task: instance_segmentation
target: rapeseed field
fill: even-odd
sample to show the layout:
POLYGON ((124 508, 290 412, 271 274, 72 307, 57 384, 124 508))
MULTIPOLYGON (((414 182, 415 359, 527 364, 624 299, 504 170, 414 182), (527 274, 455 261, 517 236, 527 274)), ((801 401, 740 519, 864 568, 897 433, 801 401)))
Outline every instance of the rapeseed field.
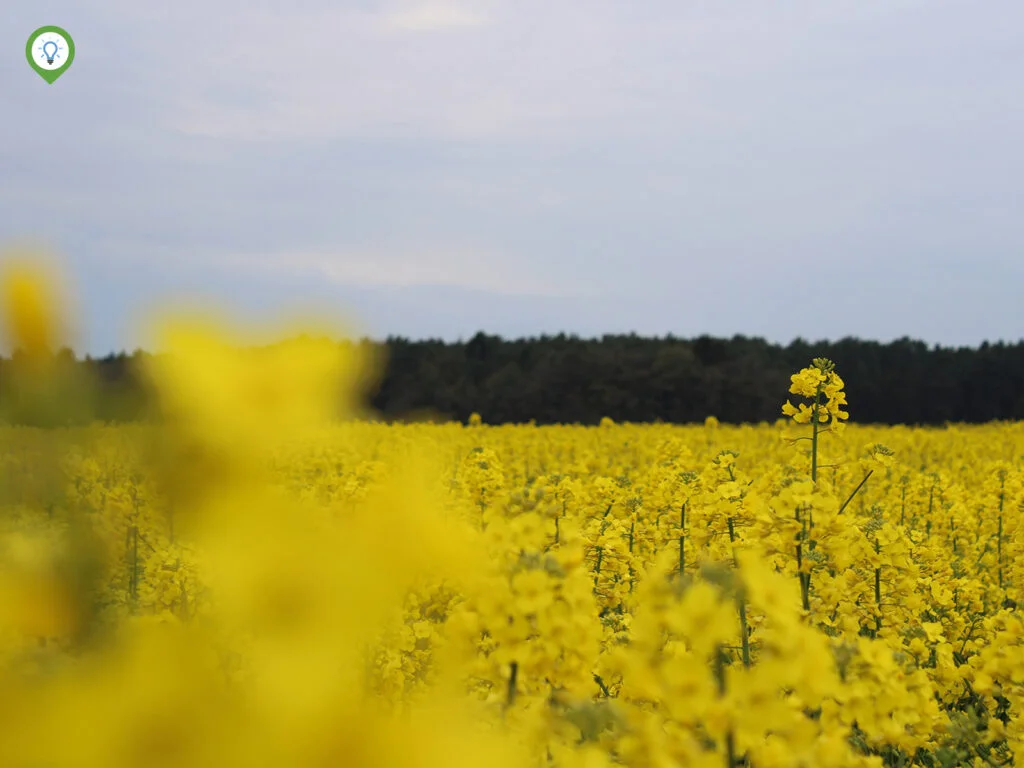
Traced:
MULTIPOLYGON (((164 412, 160 424, 62 429, 0 427, 0 766, 32 766, 410 766, 734 767, 1011 765, 1024 750, 1024 623, 1021 618, 1024 427, 1011 423, 926 429, 856 425, 856 403, 846 404, 840 361, 810 360, 779 396, 780 420, 774 424, 669 426, 602 423, 600 427, 460 424, 382 424, 360 411, 367 364, 352 350, 311 335, 256 348, 218 324, 168 322, 150 376, 164 412)), ((37 392, 46 393, 48 353, 60 329, 58 308, 27 272, 7 279, 2 310, 37 392)))

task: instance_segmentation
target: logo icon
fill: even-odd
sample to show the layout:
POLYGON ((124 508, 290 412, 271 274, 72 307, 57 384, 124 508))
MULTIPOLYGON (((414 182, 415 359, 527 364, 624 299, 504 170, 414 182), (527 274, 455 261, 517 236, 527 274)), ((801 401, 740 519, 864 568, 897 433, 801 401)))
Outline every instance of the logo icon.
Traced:
POLYGON ((44 26, 34 31, 29 37, 26 47, 26 56, 31 67, 45 80, 51 84, 69 68, 75 56, 74 42, 68 33, 60 27, 52 26, 44 26))

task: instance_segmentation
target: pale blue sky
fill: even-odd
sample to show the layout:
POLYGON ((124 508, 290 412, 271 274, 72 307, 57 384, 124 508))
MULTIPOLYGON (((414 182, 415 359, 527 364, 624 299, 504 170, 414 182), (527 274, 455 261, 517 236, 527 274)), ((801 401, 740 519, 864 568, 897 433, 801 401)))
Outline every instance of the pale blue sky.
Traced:
POLYGON ((84 312, 80 349, 96 353, 145 343, 137 324, 149 308, 178 297, 205 297, 250 316, 295 306, 325 308, 357 318, 370 335, 469 337, 477 330, 516 336, 543 332, 756 335, 779 341, 852 335, 886 340, 904 335, 949 345, 1024 337, 1024 214, 1024 3, 905 0, 754 1, 362 0, 179 0, 169 3, 105 0, 40 0, 0 5, 0 244, 31 238, 48 243, 66 259, 84 312), (28 33, 47 23, 67 28, 78 48, 72 68, 51 87, 30 70, 23 53, 28 33))

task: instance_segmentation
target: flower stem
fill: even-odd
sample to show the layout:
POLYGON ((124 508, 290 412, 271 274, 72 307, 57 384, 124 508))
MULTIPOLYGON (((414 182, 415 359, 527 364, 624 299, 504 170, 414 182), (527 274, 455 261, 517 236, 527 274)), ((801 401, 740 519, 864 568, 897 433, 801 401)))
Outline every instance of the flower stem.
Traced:
MULTIPOLYGON (((737 595, 737 600, 741 629, 741 634, 742 656, 744 667, 749 668, 751 664, 750 659, 749 628, 746 613, 744 595, 741 593, 737 595)), ((735 531, 733 517, 728 517, 728 529, 730 541, 733 545, 733 554, 734 568, 737 567, 735 552, 735 531)))
POLYGON ((811 476, 812 482, 816 484, 817 478, 818 443, 819 429, 819 419, 820 403, 823 385, 819 384, 816 390, 814 404, 812 410, 812 437, 811 460, 811 476))
POLYGON ((515 701, 518 672, 518 663, 514 661, 510 665, 510 673, 508 683, 506 703, 506 708, 511 707, 515 701))
POLYGON ((864 485, 872 474, 874 470, 869 470, 863 479, 843 503, 836 514, 841 514, 864 485))
MULTIPOLYGON (((725 661, 726 659, 724 650, 720 645, 717 650, 715 662, 715 670, 718 686, 720 696, 724 697, 726 692, 725 661)), ((735 747, 735 737, 731 727, 726 734, 726 768, 734 768, 736 764, 735 747)))
MULTIPOLYGON (((875 630, 876 638, 882 627, 881 606, 881 565, 875 569, 874 576, 874 588, 877 612, 876 619, 876 626, 875 630)), ((880 554, 880 546, 876 537, 875 544, 875 550, 876 554, 880 554)))
POLYGON ((682 577, 685 571, 685 535, 686 513, 686 504, 681 505, 680 522, 679 549, 678 570, 679 576, 682 577))

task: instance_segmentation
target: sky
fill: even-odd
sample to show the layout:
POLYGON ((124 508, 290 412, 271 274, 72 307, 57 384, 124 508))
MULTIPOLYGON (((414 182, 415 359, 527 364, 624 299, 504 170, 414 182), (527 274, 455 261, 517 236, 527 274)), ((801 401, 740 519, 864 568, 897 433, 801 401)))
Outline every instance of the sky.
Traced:
POLYGON ((951 346, 1024 338, 1024 87, 1024 4, 1015 1, 807 0, 618 0, 174 0, 37 0, 0 4, 0 246, 38 242, 60 257, 79 309, 78 351, 97 354, 149 345, 151 314, 184 301, 222 307, 243 322, 313 311, 344 319, 354 333, 467 339, 479 330, 512 338, 543 333, 762 336, 771 340, 903 337, 951 346), (77 47, 73 66, 51 86, 28 67, 24 47, 31 31, 49 23, 67 29, 77 47))

